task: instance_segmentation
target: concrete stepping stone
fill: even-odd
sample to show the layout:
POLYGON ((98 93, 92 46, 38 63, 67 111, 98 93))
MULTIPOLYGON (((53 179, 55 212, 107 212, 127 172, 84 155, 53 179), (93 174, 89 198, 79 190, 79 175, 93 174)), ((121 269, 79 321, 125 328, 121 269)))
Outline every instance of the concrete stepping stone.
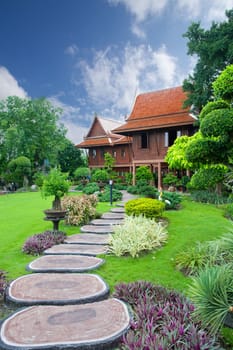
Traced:
POLYGON ((36 273, 22 276, 11 282, 7 291, 6 296, 7 300, 18 304, 25 305, 51 304, 53 305, 76 304, 92 302, 105 299, 109 293, 109 288, 100 276, 92 274, 80 274, 68 273, 64 274, 56 273, 36 273))
POLYGON ((89 222, 93 225, 100 226, 105 226, 105 225, 109 226, 114 225, 118 225, 122 224, 123 219, 96 219, 89 222))
POLYGON ((69 236, 65 239, 65 243, 74 244, 94 244, 107 245, 109 241, 110 235, 111 234, 102 234, 86 233, 82 233, 80 234, 76 234, 69 236))
POLYGON ((35 272, 83 272, 95 269, 101 266, 104 262, 104 260, 96 257, 91 256, 75 255, 45 255, 36 259, 27 265, 27 270, 35 272))
POLYGON ((124 303, 119 300, 112 298, 103 301, 81 305, 52 306, 52 305, 29 307, 17 312, 11 316, 2 324, 0 336, 0 349, 24 350, 33 349, 38 350, 45 349, 83 349, 114 349, 117 342, 120 338, 129 328, 130 317, 127 308, 124 303))
POLYGON ((108 225, 101 226, 93 225, 85 225, 81 227, 80 230, 83 233, 95 233, 100 234, 113 233, 114 229, 112 224, 112 226, 108 225))
POLYGON ((125 211, 126 210, 122 207, 115 207, 117 208, 112 208, 110 211, 110 212, 115 213, 124 213, 125 211))
POLYGON ((95 256, 101 254, 106 254, 108 249, 107 246, 102 245, 86 244, 58 244, 60 245, 55 245, 52 247, 44 251, 44 255, 50 254, 48 255, 55 254, 60 254, 62 255, 67 254, 95 256))
POLYGON ((108 212, 103 214, 102 214, 101 218, 104 219, 123 219, 125 218, 125 214, 123 213, 116 213, 108 212))

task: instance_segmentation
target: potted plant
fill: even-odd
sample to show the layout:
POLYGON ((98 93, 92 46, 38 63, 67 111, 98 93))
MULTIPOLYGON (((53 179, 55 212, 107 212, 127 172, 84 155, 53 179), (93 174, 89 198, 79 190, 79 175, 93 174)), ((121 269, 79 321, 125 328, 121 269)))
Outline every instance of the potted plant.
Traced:
POLYGON ((52 203, 52 208, 44 211, 46 215, 46 219, 52 221, 54 225, 54 230, 58 230, 58 225, 60 220, 64 219, 66 215, 66 210, 63 210, 61 204, 61 198, 68 192, 70 184, 67 180, 67 174, 61 172, 59 169, 56 168, 51 170, 49 174, 44 178, 42 188, 42 194, 45 198, 49 196, 54 196, 54 199, 52 203))

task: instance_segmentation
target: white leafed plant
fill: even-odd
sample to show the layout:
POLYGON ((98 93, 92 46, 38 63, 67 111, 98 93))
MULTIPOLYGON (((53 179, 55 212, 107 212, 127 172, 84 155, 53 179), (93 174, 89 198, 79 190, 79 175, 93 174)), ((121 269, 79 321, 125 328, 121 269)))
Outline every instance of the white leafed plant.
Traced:
POLYGON ((167 238, 167 233, 166 226, 161 222, 157 222, 152 219, 147 218, 141 215, 136 217, 130 216, 126 216, 122 225, 118 225, 114 227, 114 232, 111 236, 109 242, 109 251, 117 256, 122 256, 128 254, 134 257, 138 257, 140 252, 150 251, 161 246, 165 242, 167 238))

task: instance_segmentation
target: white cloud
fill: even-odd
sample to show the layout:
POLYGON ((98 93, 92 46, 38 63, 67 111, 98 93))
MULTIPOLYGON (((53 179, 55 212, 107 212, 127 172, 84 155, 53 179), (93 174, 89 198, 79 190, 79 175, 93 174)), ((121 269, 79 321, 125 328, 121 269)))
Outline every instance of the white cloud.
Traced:
POLYGON ((79 51, 79 48, 74 44, 73 44, 69 46, 65 49, 65 53, 71 56, 75 56, 79 51))
POLYGON ((5 99, 9 96, 17 96, 21 98, 27 98, 28 96, 25 90, 21 87, 20 87, 18 82, 17 81, 9 71, 5 68, 6 67, 0 66, 0 101, 1 99, 5 99))
POLYGON ((175 86, 181 84, 184 77, 179 71, 177 59, 168 53, 167 48, 163 45, 158 50, 154 50, 149 46, 144 45, 134 46, 128 44, 122 51, 118 48, 108 47, 106 51, 96 51, 91 64, 86 61, 80 62, 80 67, 83 77, 83 81, 87 94, 89 103, 94 105, 100 109, 103 117, 119 119, 123 115, 130 112, 136 95, 142 92, 175 86))
POLYGON ((63 112, 61 118, 60 122, 64 124, 64 125, 67 130, 67 138, 71 140, 74 144, 80 143, 83 139, 83 137, 87 134, 88 130, 88 128, 84 126, 79 126, 86 123, 85 122, 90 118, 88 116, 84 117, 80 112, 80 108, 69 105, 62 102, 59 98, 62 94, 58 94, 57 96, 53 96, 47 99, 52 103, 52 105, 58 108, 61 108, 63 112))

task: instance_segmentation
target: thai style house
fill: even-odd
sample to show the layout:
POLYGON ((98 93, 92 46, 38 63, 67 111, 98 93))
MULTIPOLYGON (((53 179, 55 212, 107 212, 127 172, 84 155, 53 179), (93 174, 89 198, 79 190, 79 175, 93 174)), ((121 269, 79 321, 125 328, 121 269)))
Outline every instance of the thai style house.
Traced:
POLYGON ((131 157, 131 144, 132 140, 131 137, 121 135, 113 133, 112 130, 122 125, 118 121, 109 120, 95 116, 92 124, 86 136, 82 142, 75 146, 79 148, 88 149, 88 162, 90 168, 102 168, 104 165, 104 154, 109 153, 114 156, 116 161, 115 164, 114 169, 120 176, 124 176, 125 173, 130 172, 130 167, 132 162, 131 157))
POLYGON ((181 87, 177 87, 159 91, 151 92, 138 95, 131 113, 124 124, 113 130, 114 133, 124 135, 127 137, 132 137, 132 151, 131 158, 133 175, 135 175, 136 166, 145 165, 150 167, 153 173, 157 173, 158 183, 158 188, 162 187, 162 175, 168 171, 168 165, 165 161, 165 157, 168 149, 174 142, 177 137, 184 135, 191 136, 194 132, 194 127, 195 119, 187 108, 183 109, 183 104, 187 97, 181 87))
POLYGON ((182 87, 176 87, 159 91, 144 93, 137 96, 131 113, 124 124, 97 117, 95 117, 91 127, 83 142, 76 146, 79 148, 85 148, 89 149, 89 164, 90 168, 103 167, 104 163, 104 153, 108 152, 116 158, 115 168, 122 176, 124 172, 129 171, 133 173, 133 179, 135 179, 136 168, 141 165, 145 165, 150 167, 153 173, 157 174, 157 184, 158 188, 162 187, 162 177, 168 170, 168 165, 165 161, 165 157, 168 149, 174 142, 177 137, 184 135, 191 136, 195 130, 194 124, 196 119, 187 108, 183 109, 183 104, 186 99, 186 94, 183 92, 182 87))

